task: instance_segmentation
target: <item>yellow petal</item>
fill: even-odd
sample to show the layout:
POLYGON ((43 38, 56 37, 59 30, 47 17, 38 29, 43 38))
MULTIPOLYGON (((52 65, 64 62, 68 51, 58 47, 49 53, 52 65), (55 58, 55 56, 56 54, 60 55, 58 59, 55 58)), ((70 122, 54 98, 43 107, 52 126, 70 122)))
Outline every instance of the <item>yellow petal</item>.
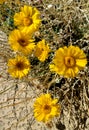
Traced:
POLYGON ((85 67, 86 63, 87 65, 87 60, 85 59, 77 59, 76 61, 76 65, 80 67, 85 67))

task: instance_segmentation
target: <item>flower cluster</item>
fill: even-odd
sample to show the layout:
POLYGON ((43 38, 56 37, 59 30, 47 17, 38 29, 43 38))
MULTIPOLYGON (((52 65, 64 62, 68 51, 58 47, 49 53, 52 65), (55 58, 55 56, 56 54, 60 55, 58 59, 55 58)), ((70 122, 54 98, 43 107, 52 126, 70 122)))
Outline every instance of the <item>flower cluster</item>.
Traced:
POLYGON ((18 29, 14 29, 9 35, 9 36, 8 40, 11 47, 15 52, 22 53, 20 54, 25 56, 24 57, 20 57, 19 55, 19 59, 16 55, 16 58, 14 60, 12 59, 9 60, 8 67, 8 71, 13 77, 17 78, 21 78, 27 75, 29 70, 30 70, 30 66, 28 66, 29 59, 27 62, 26 55, 27 57, 30 53, 31 55, 33 50, 34 51, 34 55, 42 62, 46 60, 48 58, 48 54, 50 51, 48 44, 47 45, 44 39, 36 44, 34 39, 33 36, 35 32, 36 31, 38 30, 41 23, 40 14, 40 13, 37 9, 30 6, 24 5, 24 7, 22 7, 20 12, 16 13, 15 12, 14 19, 14 23, 17 28, 18 29), (18 60, 22 59, 21 62, 18 60), (16 76, 15 74, 16 71, 16 76), (23 64, 25 65, 22 65, 23 64))
MULTIPOLYGON (((9 59, 8 64, 8 71, 11 75, 12 77, 17 78, 22 78, 27 75, 28 75, 30 70, 31 70, 31 65, 29 61, 29 55, 33 55, 33 56, 37 57, 40 62, 44 62, 48 57, 50 55, 48 55, 51 51, 48 44, 46 43, 45 39, 40 40, 39 42, 35 42, 35 40, 34 35, 36 31, 38 31, 41 24, 40 12, 34 7, 29 6, 25 4, 23 8, 22 6, 20 12, 15 13, 14 18, 14 24, 16 27, 9 35, 8 40, 9 44, 13 50, 14 51, 15 51, 17 55, 13 58, 9 59)), ((49 67, 50 71, 57 73, 59 75, 63 76, 67 78, 71 78, 76 77, 79 71, 85 67, 87 63, 87 59, 85 54, 78 46, 74 46, 72 45, 67 47, 68 46, 61 47, 57 50, 56 50, 53 58, 51 64, 50 62, 49 67)), ((58 103, 58 99, 52 99, 50 94, 42 94, 41 96, 37 98, 34 104, 34 117, 39 121, 47 122, 55 116, 61 115, 60 114, 60 106, 58 103)))

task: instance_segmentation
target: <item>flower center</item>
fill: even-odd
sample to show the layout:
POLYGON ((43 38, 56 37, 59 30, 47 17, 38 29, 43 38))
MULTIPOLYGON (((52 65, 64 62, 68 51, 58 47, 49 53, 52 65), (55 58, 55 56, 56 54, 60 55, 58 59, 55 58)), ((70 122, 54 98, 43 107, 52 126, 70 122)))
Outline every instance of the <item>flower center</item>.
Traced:
POLYGON ((24 66, 23 63, 19 62, 16 64, 16 66, 19 70, 23 70, 24 66))
POLYGON ((69 57, 65 57, 64 61, 66 66, 69 67, 73 67, 75 64, 75 59, 73 57, 67 56, 69 57))
POLYGON ((45 105, 44 107, 44 111, 46 114, 50 113, 51 109, 52 108, 48 105, 45 105))
POLYGON ((26 47, 27 43, 24 39, 19 39, 18 41, 20 45, 24 47, 25 45, 26 47))
POLYGON ((24 18, 23 22, 24 24, 24 26, 28 26, 32 24, 32 19, 30 18, 26 18, 28 17, 24 18))

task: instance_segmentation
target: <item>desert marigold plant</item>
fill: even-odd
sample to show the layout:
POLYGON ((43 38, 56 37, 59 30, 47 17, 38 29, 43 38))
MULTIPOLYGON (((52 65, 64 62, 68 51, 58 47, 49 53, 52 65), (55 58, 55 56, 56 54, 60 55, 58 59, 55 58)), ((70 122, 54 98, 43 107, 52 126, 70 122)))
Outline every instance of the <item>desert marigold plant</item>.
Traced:
POLYGON ((9 59, 8 64, 8 71, 11 75, 11 76, 15 78, 19 78, 19 79, 27 75, 30 70, 30 64, 28 59, 24 56, 16 56, 15 58, 9 59))
POLYGON ((53 117, 61 115, 60 114, 60 105, 58 103, 58 99, 52 99, 50 94, 43 94, 39 96, 36 100, 34 104, 34 117, 39 121, 46 122, 50 121, 53 117))
POLYGON ((38 43, 35 48, 35 56, 42 62, 43 62, 48 58, 48 54, 51 50, 49 48, 48 44, 46 44, 44 38, 42 41, 38 42, 38 43))
POLYGON ((85 53, 77 46, 72 46, 72 45, 68 47, 66 47, 66 46, 62 48, 60 48, 57 50, 52 62, 50 65, 50 70, 55 72, 59 74, 59 75, 63 75, 63 76, 68 78, 75 77, 79 71, 80 70, 84 68, 87 63, 87 61, 85 53))
POLYGON ((29 27, 30 30, 35 30, 33 31, 38 30, 39 27, 41 23, 40 14, 40 13, 36 8, 26 5, 23 6, 25 7, 21 7, 21 11, 17 13, 15 13, 14 18, 14 24, 20 28, 22 29, 26 29, 26 31, 29 27))
POLYGON ((30 36, 29 33, 27 31, 23 31, 16 29, 14 30, 10 33, 8 40, 9 40, 9 43, 14 51, 18 51, 23 53, 23 54, 27 55, 31 53, 35 46, 34 40, 31 38, 31 34, 30 36))

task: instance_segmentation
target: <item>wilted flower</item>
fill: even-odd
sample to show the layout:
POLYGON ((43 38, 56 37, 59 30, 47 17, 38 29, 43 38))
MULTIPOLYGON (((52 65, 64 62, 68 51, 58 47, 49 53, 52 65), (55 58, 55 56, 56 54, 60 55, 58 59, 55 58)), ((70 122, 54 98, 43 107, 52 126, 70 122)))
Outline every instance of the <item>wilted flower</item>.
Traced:
POLYGON ((36 44, 35 52, 35 56, 42 62, 43 62, 48 58, 48 54, 50 51, 48 44, 46 44, 44 38, 42 41, 38 42, 37 46, 36 44))

